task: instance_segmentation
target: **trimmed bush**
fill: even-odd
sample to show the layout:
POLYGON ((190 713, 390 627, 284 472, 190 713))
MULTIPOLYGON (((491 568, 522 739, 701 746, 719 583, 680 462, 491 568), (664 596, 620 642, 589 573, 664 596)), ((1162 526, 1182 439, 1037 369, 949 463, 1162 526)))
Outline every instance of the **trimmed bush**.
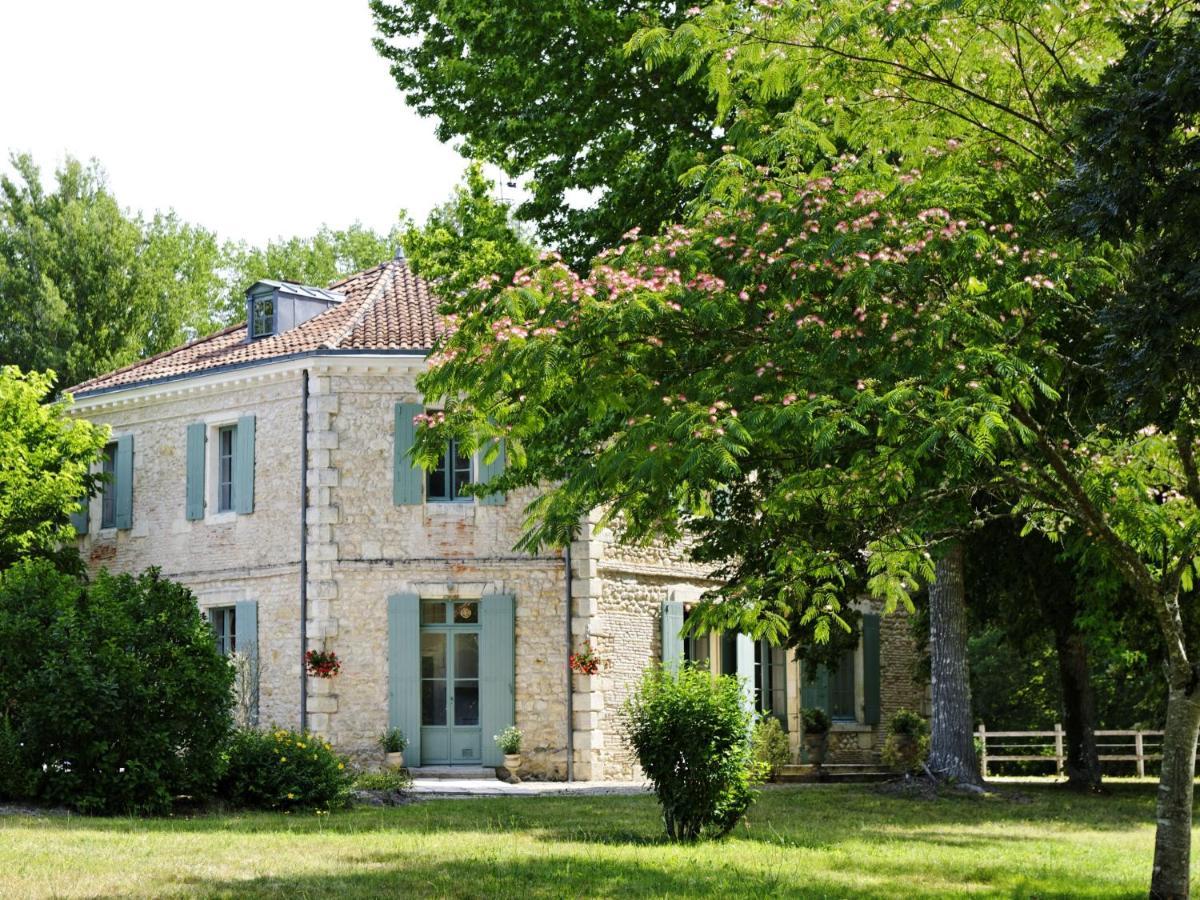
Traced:
POLYGON ((29 560, 12 565, 0 578, 0 707, 7 712, 11 735, 3 741, 19 745, 19 760, 32 784, 28 798, 94 813, 161 813, 169 811, 177 796, 209 797, 219 772, 222 749, 231 727, 231 672, 189 590, 149 570, 140 576, 99 574, 91 584, 57 570, 48 560, 29 560))
POLYGON ((792 760, 791 750, 787 735, 776 717, 769 714, 763 714, 756 721, 752 736, 752 752, 760 774, 764 779, 773 781, 792 760))
POLYGON ((674 840, 695 840, 703 835, 717 837, 730 833, 753 801, 752 783, 754 766, 749 739, 751 719, 740 684, 735 677, 715 677, 692 665, 683 665, 677 673, 661 667, 648 669, 638 689, 622 708, 626 738, 661 803, 667 836, 674 840))
POLYGON ((412 784, 412 776, 405 770, 389 770, 361 773, 354 778, 353 785, 355 790, 381 792, 402 792, 408 790, 412 784))
POLYGON ((266 731, 245 729, 236 731, 229 745, 226 769, 219 786, 220 797, 237 806, 265 810, 332 809, 347 805, 353 777, 345 759, 336 753, 328 742, 314 734, 281 729, 266 731))

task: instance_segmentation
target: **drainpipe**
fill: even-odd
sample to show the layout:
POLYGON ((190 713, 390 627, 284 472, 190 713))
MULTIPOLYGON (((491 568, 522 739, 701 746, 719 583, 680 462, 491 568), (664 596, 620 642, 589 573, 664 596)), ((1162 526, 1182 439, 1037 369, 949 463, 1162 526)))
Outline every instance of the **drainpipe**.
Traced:
POLYGON ((572 569, 570 543, 565 547, 564 560, 566 621, 566 649, 568 665, 566 667, 567 688, 566 693, 566 717, 567 735, 566 748, 567 756, 566 775, 568 783, 574 781, 573 759, 574 741, 573 714, 573 691, 572 676, 569 659, 573 649, 572 617, 573 613, 572 569))
POLYGON ((309 417, 308 411, 309 389, 309 370, 303 369, 301 377, 300 489, 300 543, 299 554, 300 638, 300 727, 302 732, 307 731, 307 673, 306 668, 307 636, 306 632, 308 603, 307 592, 308 567, 307 560, 307 468, 309 417))

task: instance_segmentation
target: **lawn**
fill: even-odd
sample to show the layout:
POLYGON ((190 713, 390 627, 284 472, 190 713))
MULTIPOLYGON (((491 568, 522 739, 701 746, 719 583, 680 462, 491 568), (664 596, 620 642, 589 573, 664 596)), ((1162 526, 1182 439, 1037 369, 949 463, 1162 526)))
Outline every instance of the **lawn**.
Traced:
POLYGON ((124 896, 287 897, 347 898, 388 896, 535 897, 642 895, 945 897, 963 895, 1107 897, 1145 895, 1153 840, 1153 784, 1117 784, 1109 797, 1074 796, 1052 787, 1008 784, 989 798, 916 799, 881 794, 871 786, 785 787, 766 789, 745 826, 724 842, 679 847, 662 841, 655 803, 649 796, 510 798, 429 801, 391 809, 361 808, 328 816, 248 814, 148 820, 0 816, 0 897, 124 896))

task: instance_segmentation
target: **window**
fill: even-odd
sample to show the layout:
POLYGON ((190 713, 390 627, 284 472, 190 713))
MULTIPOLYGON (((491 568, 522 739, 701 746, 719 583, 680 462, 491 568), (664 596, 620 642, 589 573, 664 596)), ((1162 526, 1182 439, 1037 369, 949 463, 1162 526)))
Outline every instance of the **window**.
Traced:
POLYGON ((728 631, 720 633, 720 673, 724 676, 731 675, 736 677, 738 673, 737 658, 737 632, 728 631))
POLYGON ((754 683, 756 708, 761 712, 773 714, 787 730, 786 648, 772 645, 763 638, 755 643, 754 683))
POLYGON ((856 651, 847 649, 843 654, 836 671, 830 672, 829 689, 829 715, 836 721, 848 721, 852 722, 857 720, 856 688, 856 651))
POLYGON ((117 446, 115 442, 107 445, 103 451, 102 464, 102 472, 105 477, 101 497, 101 528, 116 528, 116 498, 117 494, 116 473, 116 464, 117 446))
POLYGON ((225 426, 218 429, 218 467, 217 490, 217 512, 233 511, 234 450, 237 426, 225 426))
POLYGON ((268 336, 275 332, 275 305, 273 297, 266 297, 254 300, 252 305, 253 313, 251 325, 251 338, 257 338, 268 336))
POLYGON ((222 655, 227 656, 236 651, 236 607, 230 606, 209 609, 207 613, 209 621, 215 635, 218 649, 222 655))
POLYGON ((462 501, 469 502, 474 499, 469 495, 462 494, 462 489, 472 483, 472 467, 471 458, 460 451, 456 441, 452 439, 437 467, 428 473, 426 498, 432 501, 462 501))
MULTIPOLYGON (((699 635, 688 635, 684 640, 684 661, 697 664, 702 669, 709 670, 710 662, 710 635, 707 633, 699 635)), ((692 611, 685 606, 684 619, 685 625, 692 611)))

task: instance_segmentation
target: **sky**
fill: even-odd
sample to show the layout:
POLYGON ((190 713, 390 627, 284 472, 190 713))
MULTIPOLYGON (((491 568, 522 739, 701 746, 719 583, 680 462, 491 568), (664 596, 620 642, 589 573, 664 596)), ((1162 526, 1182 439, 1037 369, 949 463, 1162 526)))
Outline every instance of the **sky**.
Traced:
POLYGON ((187 4, 155 0, 0 0, 0 167, 7 171, 11 152, 30 152, 41 167, 45 184, 65 155, 100 160, 120 205, 145 212, 174 208, 183 219, 215 230, 221 238, 261 244, 274 237, 312 234, 323 222, 338 229, 357 221, 382 231, 390 228, 402 208, 421 221, 432 205, 447 199, 466 162, 434 136, 435 123, 410 110, 370 41, 376 35, 366 0, 209 0, 187 4))

